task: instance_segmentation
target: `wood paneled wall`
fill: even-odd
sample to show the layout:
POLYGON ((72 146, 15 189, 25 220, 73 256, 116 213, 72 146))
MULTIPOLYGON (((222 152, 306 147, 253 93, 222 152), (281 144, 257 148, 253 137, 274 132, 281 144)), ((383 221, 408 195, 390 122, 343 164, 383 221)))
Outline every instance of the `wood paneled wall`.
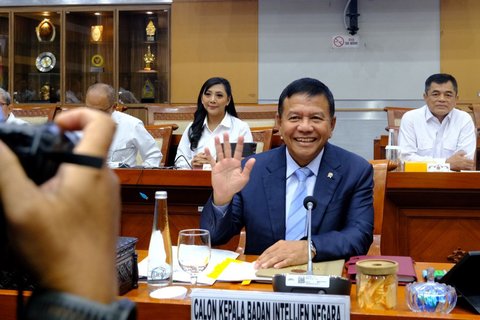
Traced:
POLYGON ((256 0, 228 0, 224 1, 200 0, 175 0, 172 5, 171 36, 171 103, 196 103, 199 90, 206 79, 213 76, 221 76, 226 78, 231 82, 234 99, 236 103, 257 103, 258 95, 258 4, 256 0))
POLYGON ((459 95, 461 100, 475 100, 479 101, 480 85, 479 75, 480 71, 480 37, 478 33, 480 29, 480 20, 478 17, 480 10, 480 1, 476 0, 441 0, 440 19, 440 52, 441 72, 445 72, 454 75, 458 82, 459 86, 459 95))

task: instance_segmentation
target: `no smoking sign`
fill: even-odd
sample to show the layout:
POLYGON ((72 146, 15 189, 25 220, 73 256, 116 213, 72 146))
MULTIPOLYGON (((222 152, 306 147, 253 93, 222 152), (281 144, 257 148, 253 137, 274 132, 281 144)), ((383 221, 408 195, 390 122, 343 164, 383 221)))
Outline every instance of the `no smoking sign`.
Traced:
POLYGON ((332 37, 332 48, 338 49, 339 48, 357 48, 359 45, 359 38, 358 36, 354 36, 346 35, 348 36, 342 35, 336 35, 332 37))

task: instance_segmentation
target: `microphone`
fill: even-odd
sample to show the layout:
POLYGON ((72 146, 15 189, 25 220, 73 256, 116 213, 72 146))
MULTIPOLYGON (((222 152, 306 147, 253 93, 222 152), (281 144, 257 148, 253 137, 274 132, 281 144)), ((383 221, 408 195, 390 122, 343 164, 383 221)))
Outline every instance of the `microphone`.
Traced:
POLYGON ((312 250, 311 231, 311 220, 312 210, 316 208, 317 204, 317 200, 312 196, 307 196, 304 200, 303 204, 307 212, 307 224, 308 258, 306 274, 277 274, 273 276, 273 288, 275 292, 308 293, 310 293, 344 295, 350 295, 351 284, 349 280, 343 277, 326 275, 313 275, 313 266, 311 254, 312 250))
POLYGON ((313 275, 312 252, 311 228, 311 220, 312 210, 316 208, 317 203, 316 199, 312 196, 307 196, 304 200, 303 205, 304 203, 304 207, 307 209, 307 231, 308 253, 307 274, 308 275, 313 275))

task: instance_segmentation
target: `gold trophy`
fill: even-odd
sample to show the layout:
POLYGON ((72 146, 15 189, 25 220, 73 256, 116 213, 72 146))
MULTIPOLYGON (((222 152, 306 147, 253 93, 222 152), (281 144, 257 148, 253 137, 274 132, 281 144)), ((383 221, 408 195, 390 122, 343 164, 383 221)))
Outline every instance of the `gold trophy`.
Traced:
POLYGON ((147 24, 146 31, 146 40, 151 42, 155 41, 155 36, 156 28, 152 20, 149 20, 149 23, 147 24))
POLYGON ((53 42, 55 38, 56 33, 54 24, 47 18, 46 18, 40 22, 37 27, 35 27, 36 34, 39 42, 53 42))
POLYGON ((103 29, 103 25, 95 25, 91 26, 91 40, 94 42, 98 42, 102 41, 103 29))
POLYGON ((144 59, 146 65, 144 68, 145 71, 149 71, 152 70, 151 67, 151 63, 153 63, 155 59, 155 55, 151 53, 150 45, 148 45, 147 49, 147 53, 145 54, 143 59, 144 59))

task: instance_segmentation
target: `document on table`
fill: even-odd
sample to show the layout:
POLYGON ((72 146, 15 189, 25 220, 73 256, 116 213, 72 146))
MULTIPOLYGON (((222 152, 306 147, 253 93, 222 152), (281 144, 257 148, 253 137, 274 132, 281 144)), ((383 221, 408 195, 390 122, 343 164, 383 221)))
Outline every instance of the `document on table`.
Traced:
MULTIPOLYGON (((211 249, 211 255, 209 263, 205 271, 201 273, 198 277, 198 283, 211 285, 215 282, 215 278, 207 277, 214 271, 215 267, 227 259, 235 259, 240 255, 237 253, 229 250, 211 249)), ((173 281, 178 282, 190 282, 190 275, 186 272, 182 270, 178 263, 177 256, 177 246, 172 246, 173 266, 173 281)), ((147 276, 148 262, 148 257, 147 257, 138 263, 139 278, 142 280, 146 280, 147 276)), ((224 280, 227 281, 235 281, 233 280, 224 280)))

